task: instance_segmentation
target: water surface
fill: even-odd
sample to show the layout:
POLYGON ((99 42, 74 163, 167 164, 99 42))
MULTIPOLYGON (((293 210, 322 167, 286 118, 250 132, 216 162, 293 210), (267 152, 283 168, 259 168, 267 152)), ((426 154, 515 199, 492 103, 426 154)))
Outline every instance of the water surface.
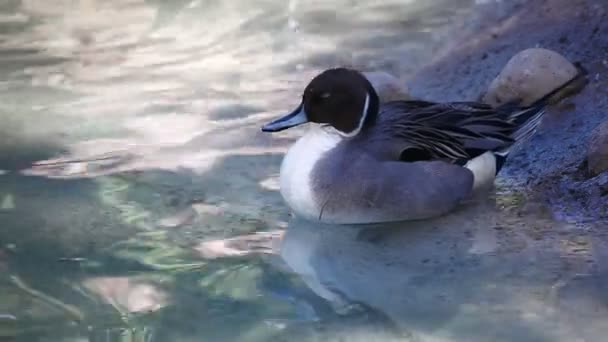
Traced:
POLYGON ((278 166, 285 150, 301 130, 270 136, 259 133, 260 124, 295 105, 303 85, 321 69, 337 65, 395 72, 405 79, 452 43, 455 36, 477 28, 480 10, 500 16, 507 2, 444 1, 261 1, 25 0, 4 2, 0 7, 0 170, 0 218, 0 340, 33 341, 342 341, 485 341, 490 340, 571 341, 583 331, 591 337, 604 332, 605 308, 594 301, 604 279, 598 275, 589 249, 601 250, 598 243, 578 234, 580 227, 553 221, 539 209, 529 218, 520 218, 511 211, 523 199, 506 190, 469 211, 421 226, 375 229, 317 226, 292 220, 277 191, 278 166))

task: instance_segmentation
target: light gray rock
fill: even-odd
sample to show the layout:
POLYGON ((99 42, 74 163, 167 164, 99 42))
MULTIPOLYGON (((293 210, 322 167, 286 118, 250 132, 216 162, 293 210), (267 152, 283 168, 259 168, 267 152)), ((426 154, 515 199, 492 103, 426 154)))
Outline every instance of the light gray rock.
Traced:
POLYGON ((521 100, 523 105, 529 105, 563 84, 574 77, 577 73, 576 67, 564 57, 558 53, 551 50, 538 48, 534 48, 524 50, 513 56, 499 74, 492 82, 486 94, 482 100, 486 103, 495 106, 515 100, 521 100))

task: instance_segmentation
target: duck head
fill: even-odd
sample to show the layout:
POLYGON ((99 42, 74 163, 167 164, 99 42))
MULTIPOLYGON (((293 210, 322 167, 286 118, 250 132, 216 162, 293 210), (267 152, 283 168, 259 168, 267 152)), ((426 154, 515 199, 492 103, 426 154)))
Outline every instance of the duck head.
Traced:
POLYGON ((290 113, 279 118, 263 126, 261 131, 268 132, 277 132, 309 122, 332 127, 342 136, 351 137, 356 135, 367 126, 372 125, 377 115, 379 107, 379 98, 371 83, 363 74, 355 70, 344 68, 327 69, 312 79, 303 92, 302 100, 298 107, 290 113))

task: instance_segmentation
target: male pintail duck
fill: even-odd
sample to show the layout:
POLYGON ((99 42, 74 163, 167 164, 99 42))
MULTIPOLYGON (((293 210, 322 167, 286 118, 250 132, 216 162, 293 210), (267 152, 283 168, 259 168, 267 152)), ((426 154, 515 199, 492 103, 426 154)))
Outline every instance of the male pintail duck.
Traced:
POLYGON ((285 201, 297 215, 306 219, 337 224, 358 224, 427 219, 448 213, 477 190, 491 184, 503 165, 511 147, 534 133, 547 106, 554 102, 577 83, 586 82, 585 70, 580 68, 577 76, 531 105, 524 107, 508 104, 495 108, 478 102, 459 102, 441 103, 413 100, 404 100, 381 103, 373 84, 360 71, 344 68, 337 68, 324 71, 312 79, 304 90, 301 103, 293 112, 263 126, 263 132, 276 132, 309 122, 316 124, 289 149, 280 167, 280 191, 285 201))

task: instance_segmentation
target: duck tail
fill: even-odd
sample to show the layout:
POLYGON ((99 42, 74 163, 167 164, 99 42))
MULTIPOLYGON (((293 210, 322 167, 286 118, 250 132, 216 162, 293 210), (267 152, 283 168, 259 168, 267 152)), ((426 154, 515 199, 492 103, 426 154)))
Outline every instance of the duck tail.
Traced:
POLYGON ((578 63, 574 63, 578 71, 576 76, 530 105, 511 112, 508 116, 508 120, 519 128, 513 133, 512 138, 516 141, 522 141, 527 139, 535 133, 541 121, 547 106, 555 104, 567 97, 575 94, 582 90, 588 83, 588 71, 578 63))

